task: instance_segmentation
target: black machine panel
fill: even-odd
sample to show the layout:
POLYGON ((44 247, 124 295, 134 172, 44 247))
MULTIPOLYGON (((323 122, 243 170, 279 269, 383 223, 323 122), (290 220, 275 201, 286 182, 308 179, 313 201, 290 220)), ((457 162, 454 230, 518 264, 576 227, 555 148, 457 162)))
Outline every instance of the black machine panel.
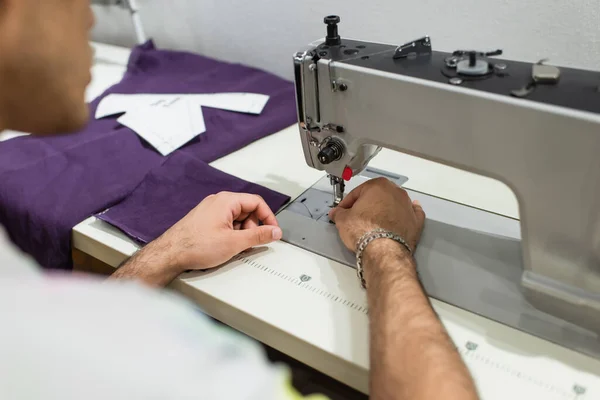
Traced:
POLYGON ((589 112, 600 113, 600 72, 561 67, 547 66, 542 63, 535 64, 491 57, 482 52, 462 52, 448 53, 431 50, 431 42, 428 37, 424 42, 429 48, 427 52, 411 51, 412 46, 418 46, 417 41, 405 45, 408 50, 406 56, 396 58, 398 46, 344 39, 337 35, 337 24, 339 17, 331 16, 324 19, 329 28, 326 41, 319 45, 314 53, 315 58, 324 59, 407 76, 503 95, 589 112), (457 68, 448 66, 460 60, 468 60, 470 56, 478 62, 482 61, 488 65, 488 69, 481 75, 469 75, 458 72, 457 68))

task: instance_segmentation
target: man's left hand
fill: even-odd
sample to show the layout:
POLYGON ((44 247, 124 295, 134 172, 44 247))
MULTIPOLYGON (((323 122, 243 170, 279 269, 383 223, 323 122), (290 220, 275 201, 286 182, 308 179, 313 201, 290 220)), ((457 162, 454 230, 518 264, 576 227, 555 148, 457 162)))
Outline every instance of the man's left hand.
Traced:
POLYGON ((151 285, 164 286, 187 270, 203 270, 216 267, 228 261, 234 256, 249 248, 270 243, 281 239, 282 233, 273 212, 262 198, 257 195, 224 192, 208 197, 181 220, 156 240, 148 245, 131 259, 112 276, 116 278, 138 278, 151 285))
POLYGON ((223 192, 208 197, 179 222, 163 235, 159 240, 168 241, 179 250, 178 261, 179 266, 184 270, 191 269, 200 270, 209 269, 220 265, 228 261, 234 256, 245 250, 255 246, 264 245, 281 239, 282 233, 274 214, 262 197, 257 195, 223 192))

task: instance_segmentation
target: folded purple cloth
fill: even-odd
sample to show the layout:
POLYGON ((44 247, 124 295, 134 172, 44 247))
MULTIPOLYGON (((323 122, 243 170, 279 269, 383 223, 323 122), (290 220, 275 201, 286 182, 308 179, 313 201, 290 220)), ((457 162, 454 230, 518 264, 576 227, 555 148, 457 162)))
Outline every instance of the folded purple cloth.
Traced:
MULTIPOLYGON (((69 269, 71 265, 71 229, 84 219, 123 201, 142 183, 147 173, 159 167, 168 160, 189 157, 208 163, 292 124, 296 121, 294 90, 291 83, 266 72, 236 64, 231 64, 184 52, 157 50, 151 42, 133 49, 124 79, 90 104, 92 116, 102 96, 112 93, 188 93, 249 92, 267 94, 271 98, 261 115, 249 115, 208 108, 203 108, 207 130, 205 133, 168 157, 163 157, 133 132, 117 123, 115 119, 91 120, 87 127, 77 134, 44 138, 21 137, 0 143, 0 223, 4 225, 12 240, 23 250, 33 255, 41 265, 48 268, 69 269)), ((230 190, 224 184, 219 190, 230 190)))
POLYGON ((270 99, 260 116, 202 107, 207 131, 177 151, 191 154, 203 161, 209 163, 241 148, 252 142, 279 131, 297 122, 296 103, 293 83, 263 71, 238 64, 226 63, 198 55, 182 52, 158 50, 150 42, 134 50, 129 63, 128 70, 121 84, 109 89, 109 93, 204 93, 249 92, 269 95, 270 99))
POLYGON ((224 190, 242 193, 260 194, 275 213, 291 198, 263 187, 234 177, 216 169, 192 157, 184 156, 172 158, 160 166, 152 170, 136 190, 124 201, 97 216, 101 219, 115 226, 132 238, 142 243, 147 243, 157 238, 182 218, 206 197, 224 190))

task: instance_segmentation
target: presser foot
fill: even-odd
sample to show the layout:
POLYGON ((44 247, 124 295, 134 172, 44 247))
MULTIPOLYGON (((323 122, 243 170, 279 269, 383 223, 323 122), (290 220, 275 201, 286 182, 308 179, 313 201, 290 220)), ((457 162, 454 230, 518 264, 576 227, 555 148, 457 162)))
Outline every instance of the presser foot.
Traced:
POLYGON ((337 207, 340 204, 344 197, 345 183, 343 179, 332 175, 329 175, 330 181, 333 188, 333 207, 337 207))

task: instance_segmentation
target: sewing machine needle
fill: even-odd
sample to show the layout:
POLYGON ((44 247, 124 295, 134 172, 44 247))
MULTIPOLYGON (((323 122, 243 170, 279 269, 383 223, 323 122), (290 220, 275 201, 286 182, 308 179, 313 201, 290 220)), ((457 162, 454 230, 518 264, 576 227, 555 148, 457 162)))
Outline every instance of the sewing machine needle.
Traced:
POLYGON ((334 196, 333 207, 337 207, 344 197, 345 183, 343 179, 334 176, 330 176, 330 181, 333 187, 333 194, 334 196))

